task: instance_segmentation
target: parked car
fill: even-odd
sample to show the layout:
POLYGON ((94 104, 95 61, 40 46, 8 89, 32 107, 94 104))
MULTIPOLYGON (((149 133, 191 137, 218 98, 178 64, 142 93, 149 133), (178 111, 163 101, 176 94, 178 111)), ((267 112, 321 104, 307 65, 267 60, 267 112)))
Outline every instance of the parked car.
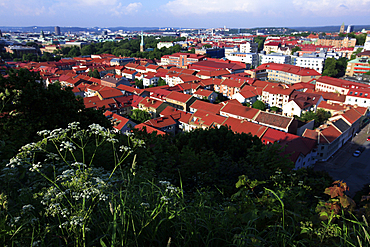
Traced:
POLYGON ((370 136, 368 136, 367 141, 370 141, 370 136))

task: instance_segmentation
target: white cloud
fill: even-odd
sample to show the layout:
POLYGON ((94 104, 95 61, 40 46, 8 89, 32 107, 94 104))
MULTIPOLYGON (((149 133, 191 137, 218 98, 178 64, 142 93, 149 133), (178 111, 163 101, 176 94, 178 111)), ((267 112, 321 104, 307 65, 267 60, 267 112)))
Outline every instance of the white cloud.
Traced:
MULTIPOLYGON (((165 5, 165 9, 166 9, 174 14, 184 15, 191 14, 204 14, 216 12, 222 13, 223 12, 231 12, 238 11, 249 12, 253 12, 258 9, 260 4, 254 0, 206 0, 202 1, 196 0, 174 0, 169 2, 165 5)), ((266 4, 274 1, 266 0, 266 4)))
POLYGON ((0 0, 0 13, 2 12, 7 14, 10 9, 13 16, 37 16, 45 13, 46 8, 43 3, 36 0, 30 0, 25 2, 20 0, 14 0, 10 1, 6 0, 0 0))
POLYGON ((117 1, 118 0, 79 0, 75 1, 71 1, 77 3, 78 5, 93 6, 98 6, 115 5, 117 1))
POLYGON ((293 0, 292 3, 297 10, 303 15, 326 16, 335 16, 354 15, 359 14, 370 13, 370 0, 344 0, 340 1, 326 0, 293 0))
POLYGON ((257 15, 261 15, 270 16, 270 13, 274 13, 274 16, 278 16, 283 17, 287 15, 292 15, 299 16, 303 15, 334 16, 343 16, 343 14, 355 14, 355 12, 364 13, 370 13, 370 0, 306 0, 266 0, 262 1, 252 0, 183 0, 171 0, 162 7, 175 15, 183 15, 196 14, 198 15, 212 13, 219 13, 242 12, 257 15))
POLYGON ((132 14, 138 12, 141 7, 142 7, 142 3, 140 2, 133 2, 135 3, 131 3, 125 6, 123 6, 120 2, 115 8, 111 9, 113 15, 118 15, 116 16, 132 14))

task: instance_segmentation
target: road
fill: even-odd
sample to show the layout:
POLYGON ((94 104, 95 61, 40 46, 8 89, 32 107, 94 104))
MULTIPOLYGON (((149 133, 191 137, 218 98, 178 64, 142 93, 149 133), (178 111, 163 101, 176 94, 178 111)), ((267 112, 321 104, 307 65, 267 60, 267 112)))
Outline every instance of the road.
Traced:
POLYGON ((314 167, 315 170, 325 170, 331 175, 334 180, 343 180, 343 182, 346 182, 349 187, 348 195, 352 197, 354 196, 356 192, 362 189, 364 185, 370 183, 370 142, 367 141, 367 137, 370 135, 369 130, 370 126, 369 124, 362 129, 358 135, 353 138, 353 140, 347 142, 332 158, 325 162, 317 162, 314 167), (352 154, 359 146, 363 146, 367 149, 358 157, 353 157, 352 154))

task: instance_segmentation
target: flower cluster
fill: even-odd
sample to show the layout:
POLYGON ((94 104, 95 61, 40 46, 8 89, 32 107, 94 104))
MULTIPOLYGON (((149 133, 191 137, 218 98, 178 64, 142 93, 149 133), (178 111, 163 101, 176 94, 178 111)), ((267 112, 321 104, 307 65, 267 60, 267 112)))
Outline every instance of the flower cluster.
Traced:
POLYGON ((75 145, 71 142, 67 141, 62 141, 62 143, 60 145, 60 151, 67 150, 69 150, 71 152, 76 149, 75 145))

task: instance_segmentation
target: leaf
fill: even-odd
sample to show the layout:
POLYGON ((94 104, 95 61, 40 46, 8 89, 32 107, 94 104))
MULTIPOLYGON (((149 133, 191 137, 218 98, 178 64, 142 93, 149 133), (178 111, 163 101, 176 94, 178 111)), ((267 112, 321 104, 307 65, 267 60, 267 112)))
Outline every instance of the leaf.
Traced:
POLYGON ((334 198, 338 196, 343 196, 343 191, 345 190, 341 187, 337 187, 339 186, 335 185, 332 187, 326 188, 324 192, 326 194, 330 195, 332 199, 333 198, 334 198))
POLYGON ((100 243, 102 247, 107 247, 107 246, 102 239, 101 237, 100 239, 100 243))
POLYGON ((353 205, 351 206, 355 206, 356 204, 353 199, 345 195, 346 196, 340 197, 340 202, 342 206, 342 207, 347 208, 347 207, 353 205))

